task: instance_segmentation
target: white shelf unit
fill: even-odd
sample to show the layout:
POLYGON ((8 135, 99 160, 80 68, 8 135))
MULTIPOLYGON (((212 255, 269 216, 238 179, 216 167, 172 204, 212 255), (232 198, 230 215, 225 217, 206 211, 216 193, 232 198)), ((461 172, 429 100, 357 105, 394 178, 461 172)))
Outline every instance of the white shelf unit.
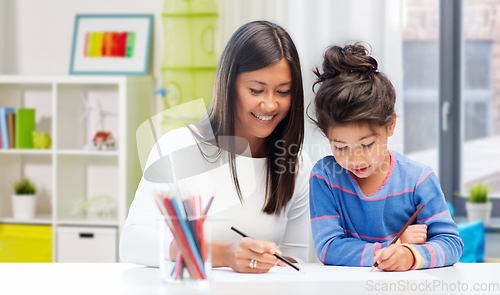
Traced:
POLYGON ((48 150, 20 149, 0 149, 0 223, 10 223, 40 225, 52 225, 53 239, 53 261, 57 262, 56 230, 58 226, 78 226, 115 227, 120 234, 142 173, 137 152, 136 129, 152 116, 153 78, 149 76, 0 76, 0 107, 25 108, 36 108, 36 130, 48 133, 52 140, 52 147, 48 150), (33 220, 17 220, 12 217, 11 198, 13 191, 13 183, 24 176, 36 182, 38 193, 36 215, 33 220), (99 107, 107 114, 102 121, 94 110, 89 117, 92 136, 104 126, 104 131, 110 131, 116 140, 116 150, 98 151, 84 149, 87 135, 86 124, 81 119, 85 111, 81 96, 83 93, 92 107, 99 107), (114 208, 108 217, 84 214, 82 210, 77 213, 71 213, 76 202, 81 198, 90 198, 102 195, 111 196, 115 202, 114 208))

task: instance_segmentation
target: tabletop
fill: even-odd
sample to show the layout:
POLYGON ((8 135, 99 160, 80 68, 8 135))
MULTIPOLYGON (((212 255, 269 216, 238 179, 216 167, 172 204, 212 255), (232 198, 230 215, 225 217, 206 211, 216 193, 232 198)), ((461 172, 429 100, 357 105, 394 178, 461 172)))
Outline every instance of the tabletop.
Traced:
POLYGON ((377 270, 370 272, 370 268, 358 267, 323 266, 322 264, 297 264, 306 274, 300 273, 289 267, 275 267, 265 274, 246 274, 236 273, 228 268, 213 269, 210 283, 205 285, 195 284, 170 284, 161 282, 159 269, 124 263, 1 263, 0 268, 0 294, 108 294, 270 294, 446 294, 500 294, 500 263, 469 264, 459 263, 451 267, 403 272, 385 272, 377 270))

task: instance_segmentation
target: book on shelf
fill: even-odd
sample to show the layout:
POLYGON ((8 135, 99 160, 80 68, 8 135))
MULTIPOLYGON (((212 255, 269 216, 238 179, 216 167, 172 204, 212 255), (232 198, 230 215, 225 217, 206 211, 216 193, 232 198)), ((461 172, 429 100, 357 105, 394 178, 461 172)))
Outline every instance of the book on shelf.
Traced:
POLYGON ((33 139, 33 131, 35 131, 36 122, 35 121, 35 109, 21 108, 0 108, 0 149, 30 149, 34 148, 33 139))
POLYGON ((35 130, 35 109, 18 108, 20 109, 16 109, 15 124, 15 148, 20 149, 30 149, 34 148, 33 139, 33 133, 35 130))
POLYGON ((9 147, 10 149, 14 149, 15 147, 15 113, 10 113, 8 114, 7 115, 8 134, 9 140, 9 147))
POLYGON ((9 149, 10 145, 9 140, 9 131, 8 126, 7 115, 15 113, 15 109, 13 108, 0 108, 0 125, 2 140, 2 148, 5 149, 9 149))

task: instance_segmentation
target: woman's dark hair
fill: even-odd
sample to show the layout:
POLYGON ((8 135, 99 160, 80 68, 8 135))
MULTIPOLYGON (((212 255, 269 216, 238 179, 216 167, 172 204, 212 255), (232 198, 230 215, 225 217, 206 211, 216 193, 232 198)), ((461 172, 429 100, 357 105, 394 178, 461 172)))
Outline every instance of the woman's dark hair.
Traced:
POLYGON ((230 136, 227 148, 229 155, 229 164, 234 186, 242 203, 243 199, 237 175, 235 147, 235 124, 236 78, 241 73, 255 71, 274 64, 284 58, 290 66, 292 79, 291 90, 292 101, 289 111, 286 116, 266 139, 267 168, 266 183, 266 198, 262 212, 269 214, 280 214, 293 196, 299 153, 303 144, 304 130, 304 98, 300 63, 298 53, 292 39, 284 29, 273 23, 266 21, 253 21, 242 26, 232 35, 223 52, 217 69, 212 100, 207 116, 216 141, 222 136, 230 136), (286 165, 287 169, 281 169, 286 165))
POLYGON ((351 123, 367 123, 369 127, 375 125, 387 127, 396 116, 394 110, 396 96, 394 87, 385 74, 378 71, 378 63, 373 57, 369 56, 369 52, 360 42, 343 47, 331 46, 326 49, 322 66, 322 74, 317 67, 313 72, 317 75, 317 79, 313 85, 313 92, 316 85, 321 85, 315 94, 314 119, 307 115, 326 137, 329 128, 337 126, 344 126, 351 123))

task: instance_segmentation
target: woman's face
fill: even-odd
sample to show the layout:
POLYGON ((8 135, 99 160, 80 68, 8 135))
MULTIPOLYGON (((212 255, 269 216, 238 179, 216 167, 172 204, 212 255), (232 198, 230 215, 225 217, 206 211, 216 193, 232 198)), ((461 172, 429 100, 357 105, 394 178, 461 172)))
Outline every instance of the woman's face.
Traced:
POLYGON ((236 80, 235 129, 235 135, 245 138, 253 149, 252 145, 258 142, 263 143, 265 138, 271 134, 276 127, 286 116, 290 108, 292 98, 291 91, 292 83, 291 70, 287 60, 283 58, 278 62, 264 68, 255 71, 242 73, 238 75, 236 80))

